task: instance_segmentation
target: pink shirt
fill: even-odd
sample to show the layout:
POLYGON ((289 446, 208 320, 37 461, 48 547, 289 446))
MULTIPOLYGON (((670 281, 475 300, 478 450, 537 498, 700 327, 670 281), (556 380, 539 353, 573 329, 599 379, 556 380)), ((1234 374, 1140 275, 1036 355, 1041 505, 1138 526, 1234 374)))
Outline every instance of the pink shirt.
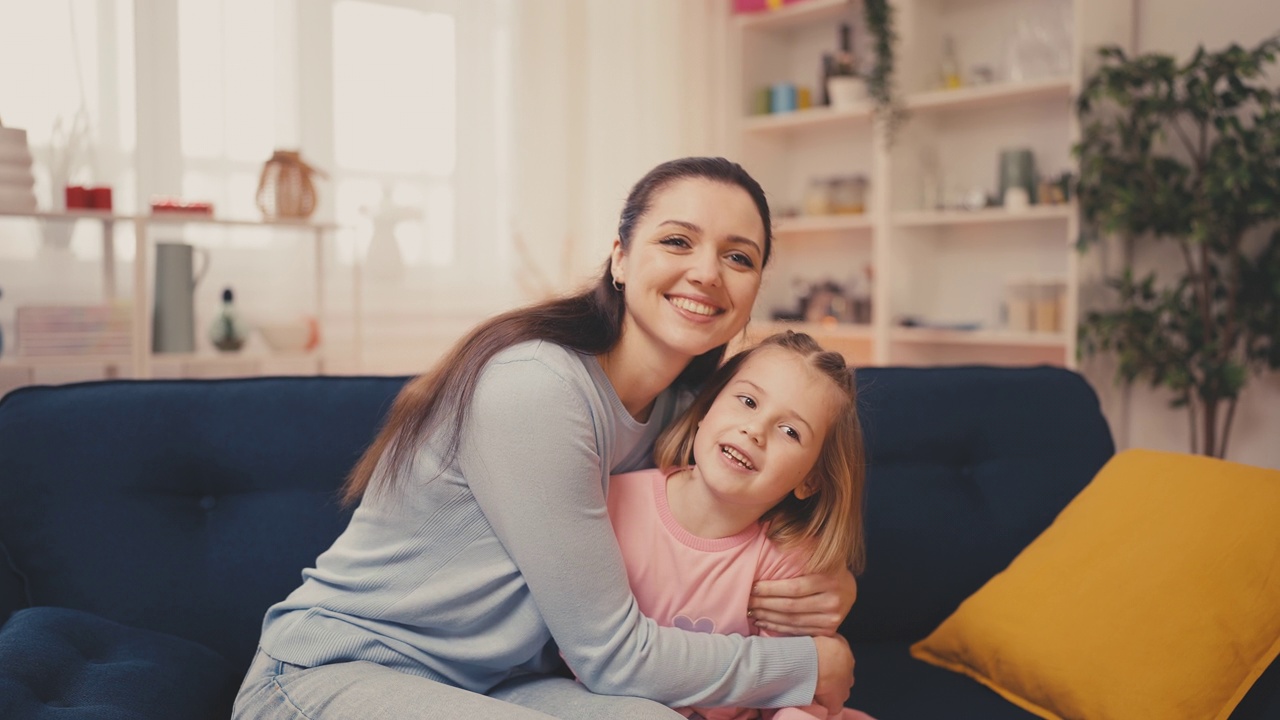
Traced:
MULTIPOLYGON (((784 552, 768 539, 759 522, 731 537, 707 540, 693 535, 680 526, 671 513, 666 494, 667 475, 654 469, 612 476, 607 497, 608 511, 623 554, 629 581, 642 613, 662 625, 709 633, 749 635, 760 634, 746 614, 751 587, 756 580, 787 578, 803 574, 804 561, 798 552, 784 552)), ((687 708, 679 711, 687 717, 697 714, 709 720, 742 720, 762 717, 760 710, 736 708, 687 708)), ((763 717, 827 717, 825 711, 817 705, 802 710, 765 711, 763 717)))

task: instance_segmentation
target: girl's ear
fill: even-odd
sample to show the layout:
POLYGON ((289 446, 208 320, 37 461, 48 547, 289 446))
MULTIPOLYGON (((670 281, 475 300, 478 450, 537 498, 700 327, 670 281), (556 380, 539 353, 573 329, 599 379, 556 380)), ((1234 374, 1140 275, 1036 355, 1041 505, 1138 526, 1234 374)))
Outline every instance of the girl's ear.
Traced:
POLYGON ((796 498, 803 501, 818 493, 817 482, 810 476, 805 479, 793 492, 796 498))

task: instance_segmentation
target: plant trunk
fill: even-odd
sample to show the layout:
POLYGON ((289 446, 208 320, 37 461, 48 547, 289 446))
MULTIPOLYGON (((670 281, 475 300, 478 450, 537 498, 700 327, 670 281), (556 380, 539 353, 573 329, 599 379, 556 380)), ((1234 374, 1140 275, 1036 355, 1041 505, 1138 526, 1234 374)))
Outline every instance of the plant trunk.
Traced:
POLYGON ((1220 402, 1220 398, 1214 397, 1203 400, 1202 426, 1203 436, 1203 446, 1200 454, 1211 457, 1221 457, 1221 449, 1218 440, 1218 409, 1220 402))

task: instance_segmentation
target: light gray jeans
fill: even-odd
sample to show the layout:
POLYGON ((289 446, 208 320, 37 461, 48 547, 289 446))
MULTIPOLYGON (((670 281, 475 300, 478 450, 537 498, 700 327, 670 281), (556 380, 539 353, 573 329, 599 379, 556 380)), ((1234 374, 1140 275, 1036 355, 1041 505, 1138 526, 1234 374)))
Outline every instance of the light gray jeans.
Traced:
POLYGON ((386 720, 406 718, 450 720, 468 719, 483 720, 594 720, 598 718, 650 720, 685 720, 682 716, 656 702, 639 698, 595 695, 573 680, 552 676, 524 676, 501 683, 486 696, 394 670, 371 662, 346 662, 307 668, 277 661, 259 649, 235 701, 233 720, 386 720))

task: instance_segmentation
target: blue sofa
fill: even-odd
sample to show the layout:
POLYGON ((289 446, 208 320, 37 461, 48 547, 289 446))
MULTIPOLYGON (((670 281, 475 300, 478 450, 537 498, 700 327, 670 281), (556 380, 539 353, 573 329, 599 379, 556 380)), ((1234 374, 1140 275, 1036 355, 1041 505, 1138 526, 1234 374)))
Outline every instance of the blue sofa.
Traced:
MULTIPOLYGON (((296 587, 300 571, 342 531, 348 516, 335 501, 335 491, 372 436, 405 378, 269 378, 215 381, 116 381, 21 389, 0 400, 0 662, 0 718, 226 718, 237 685, 252 656, 264 609, 296 587)), ((858 372, 868 450, 868 563, 856 607, 842 628, 857 656, 858 682, 849 703, 885 720, 1031 718, 1026 713, 971 680, 909 658, 908 645, 924 636, 1043 530, 1115 451, 1095 395, 1078 375, 1054 368, 967 368, 870 368, 858 372)), ((1231 718, 1280 718, 1280 672, 1274 664, 1231 718)))

